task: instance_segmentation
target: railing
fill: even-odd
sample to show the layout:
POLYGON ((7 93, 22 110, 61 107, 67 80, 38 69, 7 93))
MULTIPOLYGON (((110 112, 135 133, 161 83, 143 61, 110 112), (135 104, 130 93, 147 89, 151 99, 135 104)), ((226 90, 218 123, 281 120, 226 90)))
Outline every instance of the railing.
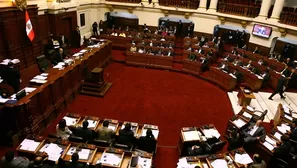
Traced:
POLYGON ((105 1, 115 2, 119 2, 132 3, 141 3, 141 0, 107 0, 105 1))
POLYGON ((223 2, 219 2, 218 7, 218 12, 223 13, 234 15, 236 15, 248 17, 253 17, 251 18, 257 17, 260 11, 260 6, 245 5, 239 4, 227 3, 223 2))
POLYGON ((291 12, 287 11, 283 11, 281 14, 280 19, 280 23, 286 24, 290 25, 297 26, 297 8, 295 11, 291 12))
POLYGON ((199 7, 199 1, 201 0, 159 0, 159 5, 164 6, 176 7, 181 8, 196 9, 199 7))

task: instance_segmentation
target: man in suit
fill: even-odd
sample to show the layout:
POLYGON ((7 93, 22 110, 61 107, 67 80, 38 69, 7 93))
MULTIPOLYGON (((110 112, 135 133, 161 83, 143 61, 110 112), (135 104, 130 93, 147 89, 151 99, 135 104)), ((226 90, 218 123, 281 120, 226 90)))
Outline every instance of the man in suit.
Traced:
POLYGON ((74 134, 74 135, 82 138, 86 141, 88 141, 92 140, 92 132, 89 128, 88 130, 88 126, 89 124, 87 120, 84 120, 82 124, 83 127, 79 127, 75 129, 74 134))
POLYGON ((199 54, 204 54, 204 52, 201 46, 198 51, 199 54))
POLYGON ((20 87, 21 77, 20 73, 18 69, 13 66, 15 65, 11 62, 10 61, 4 71, 6 72, 2 74, 4 75, 2 76, 5 82, 9 85, 13 87, 15 93, 19 91, 20 87))
POLYGON ((93 34, 94 36, 98 36, 98 26, 97 22, 95 22, 92 24, 93 34))
POLYGON ((281 142, 278 142, 276 147, 275 145, 274 151, 269 163, 269 167, 273 167, 274 168, 278 167, 277 164, 277 158, 287 161, 290 155, 289 154, 291 150, 291 145, 289 141, 289 137, 286 135, 282 135, 281 138, 281 142))
POLYGON ((130 147, 133 144, 134 140, 134 133, 131 129, 131 125, 130 123, 126 123, 125 127, 119 131, 119 135, 117 141, 117 143, 126 145, 130 147))
POLYGON ((54 166, 47 164, 45 164, 44 161, 46 159, 42 158, 44 157, 38 156, 34 159, 33 163, 30 164, 29 168, 53 168, 56 166, 52 165, 54 166))
POLYGON ((194 25, 191 21, 188 29, 188 33, 192 36, 194 31, 194 25))
POLYGON ((181 20, 179 20, 177 28, 177 36, 182 36, 183 28, 183 24, 181 20))
POLYGON ((52 56, 51 61, 53 65, 57 65, 59 62, 63 62, 64 61, 62 60, 66 58, 66 54, 65 54, 63 49, 61 48, 59 48, 59 51, 55 54, 52 56))
POLYGON ((67 47, 68 43, 68 39, 62 34, 60 34, 58 41, 61 48, 63 48, 67 47))
POLYGON ((254 51, 253 52, 253 53, 258 54, 259 54, 259 50, 257 46, 254 51))
POLYGON ((170 49, 165 55, 166 56, 174 56, 174 52, 170 49))
POLYGON ((97 130, 98 135, 98 139, 100 140, 104 140, 110 142, 108 143, 112 142, 113 137, 115 134, 115 133, 112 129, 108 128, 109 122, 110 121, 106 120, 103 122, 103 126, 97 130))
POLYGON ((255 142, 259 140, 265 136, 266 132, 263 126, 262 127, 262 122, 263 121, 259 120, 252 126, 251 126, 245 130, 243 130, 244 142, 246 144, 254 143, 255 142))
POLYGON ((203 141, 198 145, 194 145, 188 148, 188 152, 190 156, 195 156, 204 155, 208 154, 207 146, 206 142, 203 142, 203 141))
POLYGON ((78 162, 79 158, 79 157, 78 153, 73 153, 75 154, 72 154, 71 158, 71 162, 69 162, 65 163, 65 168, 85 168, 85 165, 83 164, 78 162))
POLYGON ((201 57, 202 71, 206 71, 208 68, 209 64, 209 60, 208 56, 206 57, 201 57))
POLYGON ((16 157, 15 158, 14 153, 13 151, 9 151, 7 152, 6 152, 4 157, 1 160, 0 167, 7 168, 27 168, 29 166, 30 162, 27 158, 23 157, 16 157))
POLYGON ((267 85, 269 81, 271 76, 270 76, 269 72, 269 68, 268 67, 262 75, 261 73, 262 79, 263 77, 262 85, 263 87, 267 86, 267 85))
POLYGON ((289 131, 290 139, 291 139, 295 141, 297 141, 297 119, 294 119, 293 122, 291 129, 290 133, 289 131))
POLYGON ((219 69, 221 69, 223 71, 228 72, 229 71, 228 64, 225 60, 219 67, 219 69))
POLYGON ((76 29, 74 32, 74 39, 76 39, 72 42, 74 42, 74 47, 75 47, 79 48, 81 45, 81 38, 80 29, 78 25, 76 29))
POLYGON ((273 96, 278 93, 279 93, 279 94, 281 98, 281 99, 285 99, 285 97, 283 95, 284 92, 287 79, 285 75, 284 77, 283 74, 279 79, 275 90, 270 96, 268 99, 271 100, 273 100, 273 96))
POLYGON ((259 155, 260 154, 254 154, 253 157, 254 163, 253 163, 249 166, 247 167, 250 168, 266 168, 267 166, 265 161, 263 160, 262 159, 259 155))

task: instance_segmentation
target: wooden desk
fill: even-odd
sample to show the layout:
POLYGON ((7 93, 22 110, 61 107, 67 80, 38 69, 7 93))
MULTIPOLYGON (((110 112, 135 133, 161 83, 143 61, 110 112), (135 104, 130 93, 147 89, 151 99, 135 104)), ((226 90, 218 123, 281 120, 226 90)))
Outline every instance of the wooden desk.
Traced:
POLYGON ((209 76, 209 80, 213 82, 218 85, 224 89, 228 91, 233 91, 236 85, 236 79, 231 76, 227 73, 226 73, 219 69, 215 67, 210 67, 209 76))
POLYGON ((16 123, 16 128, 14 131, 18 133, 22 137, 23 137, 29 134, 37 134, 43 130, 46 126, 50 124, 53 119, 55 119, 58 114, 65 109, 68 104, 71 103, 77 94, 81 85, 81 81, 85 78, 84 73, 86 68, 90 71, 96 67, 101 67, 107 63, 111 56, 111 42, 107 40, 101 40, 105 43, 101 45, 100 44, 100 48, 94 48, 91 50, 90 48, 86 48, 89 52, 84 53, 83 57, 79 59, 75 60, 74 64, 66 67, 62 70, 54 69, 50 69, 48 72, 48 81, 44 84, 40 86, 33 86, 37 89, 30 93, 15 104, 6 104, 4 109, 6 113, 14 113, 15 118, 8 119, 16 123))
POLYGON ((245 88, 244 87, 240 87, 240 90, 237 95, 238 99, 238 102, 240 106, 246 106, 250 105, 251 99, 255 99, 255 98, 254 94, 250 91, 250 93, 246 93, 245 90, 245 88))
POLYGON ((202 66, 201 62, 197 61, 183 60, 183 69, 182 69, 183 71, 191 74, 196 75, 198 76, 201 72, 202 68, 202 66))
POLYGON ((131 158, 131 156, 125 156, 125 152, 121 149, 111 148, 107 148, 103 150, 103 151, 99 149, 98 150, 94 156, 92 163, 92 165, 96 165, 97 163, 101 162, 104 167, 124 168, 127 168, 130 162, 131 158), (101 157, 106 155, 107 154, 114 154, 114 155, 119 157, 121 160, 119 164, 114 164, 102 163, 104 162, 104 158, 101 157))
POLYGON ((86 116, 85 118, 84 116, 84 119, 79 121, 77 124, 77 127, 82 127, 82 123, 86 120, 89 122, 88 129, 95 130, 96 130, 96 129, 98 126, 100 122, 100 121, 99 117, 86 116), (91 126, 91 124, 93 125, 95 126, 91 126))
POLYGON ((61 157, 63 160, 68 162, 72 160, 71 159, 72 154, 76 153, 77 152, 79 156, 79 162, 84 163, 92 163, 93 160, 96 153, 97 149, 95 145, 83 144, 71 144, 70 147, 65 150, 65 155, 64 155, 61 157), (85 151, 89 152, 88 157, 87 159, 83 158, 80 156, 80 152, 84 152, 85 151))
POLYGON ((27 136, 29 137, 25 138, 17 148, 16 150, 18 153, 18 155, 25 156, 29 158, 34 158, 34 157, 40 149, 44 144, 45 143, 45 139, 43 137, 35 136, 27 136))
POLYGON ((200 137, 202 134, 199 129, 198 129, 194 127, 183 127, 180 132, 180 136, 178 145, 178 149, 180 156, 187 155, 187 148, 195 144, 200 143, 201 140, 200 137), (195 136, 195 138, 187 139, 186 137, 188 136, 185 134, 190 134, 194 136, 195 136), (199 134, 200 132, 200 135, 199 134))
POLYGON ((126 64, 131 65, 146 67, 158 68, 165 69, 172 69, 173 59, 173 57, 163 56, 149 55, 145 54, 135 53, 128 51, 126 53, 126 64))
POLYGON ((221 153, 223 154, 218 154, 212 155, 207 158, 206 157, 207 162, 210 167, 211 168, 212 168, 214 167, 210 165, 217 159, 221 159, 226 160, 227 164, 229 160, 227 158, 229 157, 232 161, 232 163, 228 164, 228 168, 238 168, 237 164, 235 162, 232 157, 231 157, 229 153, 221 153))
POLYGON ((141 130, 139 128, 139 124, 138 123, 125 121, 126 122, 123 122, 121 126, 117 128, 116 135, 119 135, 119 131, 122 129, 124 129, 125 125, 128 123, 132 124, 131 125, 131 129, 134 133, 134 136, 137 137, 141 132, 141 130))

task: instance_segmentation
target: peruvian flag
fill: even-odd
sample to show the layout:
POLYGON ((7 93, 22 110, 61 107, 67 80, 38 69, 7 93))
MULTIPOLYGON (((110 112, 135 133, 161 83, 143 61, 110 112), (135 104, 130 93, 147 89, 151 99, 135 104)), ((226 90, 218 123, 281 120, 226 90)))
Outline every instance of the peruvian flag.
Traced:
POLYGON ((26 21, 26 32, 28 37, 32 42, 35 36, 33 29, 33 27, 30 20, 27 10, 25 11, 25 15, 26 19, 25 17, 26 21))

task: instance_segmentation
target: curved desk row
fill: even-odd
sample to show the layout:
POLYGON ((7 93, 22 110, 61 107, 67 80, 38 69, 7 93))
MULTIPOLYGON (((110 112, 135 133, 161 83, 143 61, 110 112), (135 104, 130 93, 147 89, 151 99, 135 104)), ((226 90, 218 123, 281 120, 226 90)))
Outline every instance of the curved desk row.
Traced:
POLYGON ((209 76, 209 80, 213 82, 218 85, 224 89, 228 91, 233 91, 236 86, 236 78, 235 78, 227 73, 221 70, 216 67, 210 67, 209 76))

